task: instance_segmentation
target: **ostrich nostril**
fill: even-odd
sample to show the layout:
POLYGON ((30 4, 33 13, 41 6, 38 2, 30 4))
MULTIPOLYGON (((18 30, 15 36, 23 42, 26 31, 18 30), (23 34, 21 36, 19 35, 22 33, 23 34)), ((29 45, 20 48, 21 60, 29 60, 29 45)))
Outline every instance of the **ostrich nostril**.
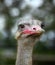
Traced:
POLYGON ((36 28, 33 28, 33 30, 36 30, 36 28))

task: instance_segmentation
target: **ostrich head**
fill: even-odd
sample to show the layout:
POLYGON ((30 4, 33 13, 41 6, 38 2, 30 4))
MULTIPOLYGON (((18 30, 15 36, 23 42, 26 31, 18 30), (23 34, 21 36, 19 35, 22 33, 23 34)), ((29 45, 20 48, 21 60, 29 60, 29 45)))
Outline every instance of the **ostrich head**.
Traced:
POLYGON ((31 19, 25 20, 23 19, 19 21, 18 26, 18 30, 17 30, 15 38, 18 39, 25 38, 23 39, 28 38, 39 38, 41 35, 45 30, 43 28, 44 25, 43 22, 42 22, 39 20, 32 19, 30 20, 31 19))
POLYGON ((26 20, 24 19, 23 21, 23 19, 19 21, 18 25, 18 29, 16 33, 15 37, 18 41, 18 49, 17 56, 16 65, 32 65, 32 54, 33 46, 35 45, 35 41, 36 43, 39 39, 41 35, 44 31, 43 26, 44 26, 41 21, 33 19, 29 20, 31 19, 26 20))

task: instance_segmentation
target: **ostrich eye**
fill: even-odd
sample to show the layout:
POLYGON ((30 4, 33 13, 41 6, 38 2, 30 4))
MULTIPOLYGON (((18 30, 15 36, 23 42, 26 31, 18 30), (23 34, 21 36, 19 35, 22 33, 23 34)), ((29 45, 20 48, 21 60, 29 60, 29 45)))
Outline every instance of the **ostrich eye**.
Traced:
POLYGON ((41 23, 41 28, 44 28, 45 24, 43 23, 41 23))
POLYGON ((21 28, 25 28, 25 25, 23 24, 21 24, 17 27, 21 28))

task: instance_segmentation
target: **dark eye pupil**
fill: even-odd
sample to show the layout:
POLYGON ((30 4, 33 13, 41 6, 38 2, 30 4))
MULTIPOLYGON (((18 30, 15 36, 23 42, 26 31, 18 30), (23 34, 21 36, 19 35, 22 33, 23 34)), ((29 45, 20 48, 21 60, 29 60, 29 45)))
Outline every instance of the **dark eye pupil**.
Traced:
POLYGON ((24 28, 25 26, 21 24, 22 25, 19 25, 20 28, 24 28))
POLYGON ((41 25, 41 28, 45 28, 43 27, 45 26, 43 22, 41 25))

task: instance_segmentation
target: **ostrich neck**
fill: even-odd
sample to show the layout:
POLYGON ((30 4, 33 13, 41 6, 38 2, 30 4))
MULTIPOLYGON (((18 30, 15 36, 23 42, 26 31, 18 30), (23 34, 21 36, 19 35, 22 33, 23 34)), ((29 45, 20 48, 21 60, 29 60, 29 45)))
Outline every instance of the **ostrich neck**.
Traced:
POLYGON ((25 42, 20 40, 19 42, 18 40, 18 47, 17 54, 16 65, 32 65, 32 55, 33 47, 34 45, 33 40, 31 40, 27 42, 28 41, 25 42))

